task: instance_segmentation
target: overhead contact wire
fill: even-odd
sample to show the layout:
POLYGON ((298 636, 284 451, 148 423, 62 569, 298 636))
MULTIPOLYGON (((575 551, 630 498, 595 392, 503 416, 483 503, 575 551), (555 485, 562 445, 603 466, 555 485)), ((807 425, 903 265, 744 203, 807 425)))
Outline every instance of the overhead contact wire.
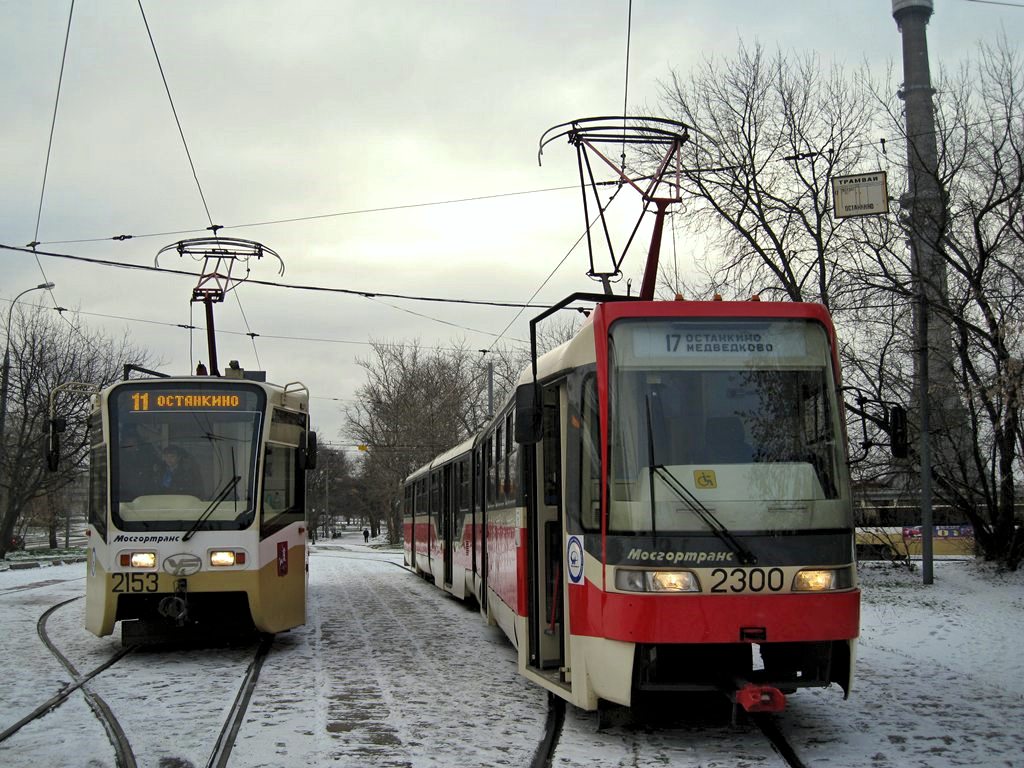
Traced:
POLYGON ((33 245, 38 245, 38 238, 49 164, 51 155, 59 103, 72 23, 74 6, 74 0, 71 0, 68 19, 54 104, 43 175, 33 239, 33 245))
MULTIPOLYGON (((482 201, 535 194, 576 189, 575 185, 531 190, 527 190, 469 197, 360 209, 244 223, 229 224, 217 227, 220 229, 239 229, 291 223, 297 223, 372 213, 378 213, 482 201)), ((184 229, 180 230, 137 234, 123 234, 107 237, 71 239, 43 242, 36 245, 57 245, 127 240, 190 234, 206 231, 208 229, 184 229)))
MULTIPOLYGON (((331 293, 337 293, 360 296, 364 298, 386 298, 416 301, 513 308, 547 308, 548 305, 538 305, 484 300, 456 299, 441 297, 402 294, 374 291, 364 291, 323 286, 292 284, 252 279, 246 279, 247 284, 289 289, 331 293)), ((201 277, 201 273, 139 264, 131 264, 109 260, 48 251, 38 251, 25 247, 12 246, 0 243, 0 250, 28 253, 117 268, 177 275, 191 277, 201 277)))
POLYGON ((258 369, 262 369, 262 366, 256 346, 255 339, 259 334, 253 333, 247 318, 238 293, 237 286, 232 292, 235 297, 244 323, 247 331, 246 335, 250 338, 258 369))
MULTIPOLYGON (((47 181, 49 164, 52 152, 56 121, 59 110, 59 101, 61 92, 73 18, 74 0, 71 0, 70 5, 56 91, 43 173, 33 239, 29 246, 32 250, 36 263, 45 283, 51 282, 38 256, 35 252, 35 247, 40 244, 38 240, 47 181)), ((47 292, 54 307, 60 316, 82 340, 88 348, 95 349, 95 345, 82 332, 76 325, 63 315, 62 309, 58 304, 51 287, 47 292)))
POLYGON ((138 0, 138 5, 165 89, 190 167, 210 225, 210 229, 216 233, 217 228, 212 218, 183 130, 169 87, 168 83, 143 6, 142 0, 138 0))

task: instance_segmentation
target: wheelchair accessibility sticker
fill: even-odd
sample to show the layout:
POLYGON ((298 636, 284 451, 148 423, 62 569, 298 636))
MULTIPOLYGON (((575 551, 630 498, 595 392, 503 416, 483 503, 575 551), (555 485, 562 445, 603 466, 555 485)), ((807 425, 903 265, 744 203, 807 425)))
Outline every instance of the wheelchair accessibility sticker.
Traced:
POLYGON ((566 556, 567 568, 568 573, 571 583, 578 584, 582 581, 584 566, 584 557, 582 541, 582 537, 576 535, 568 536, 566 556))

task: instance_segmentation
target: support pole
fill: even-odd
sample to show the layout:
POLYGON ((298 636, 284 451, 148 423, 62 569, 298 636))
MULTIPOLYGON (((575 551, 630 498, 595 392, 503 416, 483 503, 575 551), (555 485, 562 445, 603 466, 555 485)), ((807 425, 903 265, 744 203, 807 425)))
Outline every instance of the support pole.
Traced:
POLYGON ((940 316, 938 323, 928 321, 929 304, 942 306, 947 300, 946 267, 938 247, 943 231, 945 213, 937 176, 938 156, 927 44, 926 28, 933 11, 933 0, 892 0, 892 12, 902 37, 904 80, 901 96, 905 102, 909 189, 900 202, 907 211, 914 283, 919 298, 917 324, 920 336, 920 349, 916 374, 919 394, 922 567, 923 584, 933 584, 932 454, 930 436, 933 406, 937 400, 942 410, 936 414, 944 428, 950 426, 955 397, 950 365, 951 353, 951 332, 949 320, 940 316), (936 381, 932 384, 929 368, 931 358, 938 362, 936 381))
POLYGON ((920 392, 920 456, 922 571, 923 584, 928 585, 933 584, 933 537, 932 478, 930 428, 929 384, 928 304, 926 295, 922 292, 919 299, 919 326, 920 345, 919 350, 920 372, 919 376, 920 392))
POLYGON ((668 206, 673 200, 662 198, 657 198, 652 201, 656 204, 657 209, 648 256, 639 298, 645 301, 653 300, 655 292, 662 236, 668 206))
POLYGON ((204 299, 206 317, 208 345, 210 361, 210 375, 219 377, 221 375, 218 368, 215 334, 214 322, 213 299, 208 294, 204 299))

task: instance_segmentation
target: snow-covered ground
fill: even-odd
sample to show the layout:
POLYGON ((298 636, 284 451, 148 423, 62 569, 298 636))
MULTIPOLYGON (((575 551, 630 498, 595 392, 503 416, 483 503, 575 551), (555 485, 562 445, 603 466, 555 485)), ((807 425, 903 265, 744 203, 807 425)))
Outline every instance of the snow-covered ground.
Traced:
MULTIPOLYGON (((360 534, 316 546, 311 557, 309 621, 305 627, 276 637, 229 764, 240 766, 527 766, 543 730, 547 696, 515 675, 515 653, 498 630, 485 626, 478 614, 395 566, 402 556, 363 546, 360 534)), ((807 766, 1024 766, 1024 662, 1018 641, 1024 636, 1024 573, 999 574, 975 562, 937 562, 935 585, 923 587, 920 575, 873 563, 862 566, 863 610, 856 685, 848 701, 837 690, 802 691, 789 697, 780 724, 807 766)), ((197 650, 190 655, 130 655, 92 682, 125 727, 141 767, 170 768, 204 765, 239 684, 245 653, 197 650)), ((780 766, 784 764, 752 725, 730 725, 717 715, 668 713, 656 723, 623 722, 598 733, 594 714, 570 710, 554 762, 555 766, 780 766)), ((36 624, 46 608, 83 592, 82 564, 0 573, 0 732, 57 692, 70 678, 37 637, 36 624)), ((65 704, 0 744, 0 766, 114 766, 112 752, 102 728, 77 692, 65 704)), ((80 671, 91 669, 116 646, 116 641, 95 639, 81 628, 82 599, 54 611, 47 628, 80 671)))

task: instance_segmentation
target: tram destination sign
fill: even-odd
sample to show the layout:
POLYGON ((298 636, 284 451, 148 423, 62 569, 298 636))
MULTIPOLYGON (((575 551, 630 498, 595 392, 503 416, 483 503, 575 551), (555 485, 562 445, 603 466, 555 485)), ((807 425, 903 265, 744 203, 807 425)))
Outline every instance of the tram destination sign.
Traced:
POLYGON ((242 408, 248 405, 247 393, 228 392, 224 391, 209 392, 193 391, 182 392, 142 390, 127 393, 129 411, 172 410, 233 410, 242 408))
POLYGON ((746 358, 757 357, 776 358, 781 357, 801 357, 807 355, 805 329, 801 326, 731 324, 727 326, 705 326, 693 327, 651 324, 637 327, 633 332, 632 345, 633 357, 638 359, 661 358, 673 358, 740 357, 746 358))
POLYGON ((870 173, 834 177, 832 181, 833 203, 833 214, 836 219, 843 218, 886 214, 888 210, 887 176, 884 170, 870 173))

